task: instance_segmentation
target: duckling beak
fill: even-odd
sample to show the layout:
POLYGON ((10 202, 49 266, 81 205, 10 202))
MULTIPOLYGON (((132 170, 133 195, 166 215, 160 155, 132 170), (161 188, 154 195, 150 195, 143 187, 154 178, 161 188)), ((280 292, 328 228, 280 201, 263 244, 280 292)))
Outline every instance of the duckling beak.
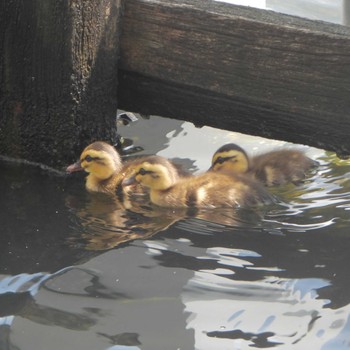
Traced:
POLYGON ((69 173, 71 173, 84 170, 81 165, 80 159, 78 162, 77 160, 77 162, 70 165, 66 168, 66 172, 69 173))
POLYGON ((123 186, 127 186, 132 185, 136 183, 137 183, 137 181, 135 177, 136 176, 131 176, 131 177, 123 179, 122 184, 123 186))

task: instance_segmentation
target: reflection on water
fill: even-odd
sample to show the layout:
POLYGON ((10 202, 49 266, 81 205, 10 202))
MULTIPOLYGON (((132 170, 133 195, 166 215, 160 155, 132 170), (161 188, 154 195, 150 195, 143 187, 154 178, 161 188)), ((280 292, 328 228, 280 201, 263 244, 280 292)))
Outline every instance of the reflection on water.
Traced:
MULTIPOLYGON (((111 197, 86 193, 81 175, 68 177, 29 166, 0 161, 1 218, 0 271, 0 349, 36 350, 41 349, 107 349, 111 350, 164 349, 250 349, 254 348, 303 349, 349 349, 350 281, 348 277, 349 254, 350 164, 318 149, 297 146, 306 150, 308 155, 321 163, 319 170, 300 186, 289 185, 272 190, 281 202, 258 210, 234 210, 230 208, 192 211, 156 208, 141 200, 127 207, 111 197)), ((156 153, 175 159, 196 173, 208 169, 212 153, 224 142, 237 142, 252 154, 278 147, 289 147, 289 144, 208 128, 195 128, 192 124, 153 117, 120 127, 121 134, 147 153, 156 153)))
POLYGON ((183 301, 186 306, 186 310, 194 316, 188 326, 195 329, 196 343, 200 349, 221 348, 228 348, 234 344, 241 344, 242 348, 261 347, 274 347, 278 345, 289 348, 294 344, 300 343, 302 347, 307 348, 312 344, 313 348, 317 348, 324 343, 325 337, 317 345, 312 341, 315 337, 325 325, 312 327, 318 318, 327 317, 331 321, 327 328, 334 322, 334 317, 330 317, 329 312, 322 315, 322 310, 327 301, 316 299, 317 295, 316 290, 325 286, 327 282, 320 279, 286 280, 267 276, 259 281, 238 281, 219 276, 214 272, 206 271, 196 273, 195 277, 188 283, 183 294, 183 301), (207 290, 209 300, 200 300, 195 296, 202 290, 207 290), (242 347, 242 339, 247 344, 242 347))
POLYGON ((145 239, 165 229, 183 217, 186 213, 181 210, 169 210, 165 208, 156 211, 146 203, 135 203, 126 209, 117 199, 106 195, 89 195, 88 193, 84 201, 77 197, 69 196, 66 201, 67 206, 75 216, 78 236, 74 236, 69 239, 70 245, 77 247, 80 245, 84 248, 90 250, 105 250, 115 247, 124 242, 136 239, 145 239))

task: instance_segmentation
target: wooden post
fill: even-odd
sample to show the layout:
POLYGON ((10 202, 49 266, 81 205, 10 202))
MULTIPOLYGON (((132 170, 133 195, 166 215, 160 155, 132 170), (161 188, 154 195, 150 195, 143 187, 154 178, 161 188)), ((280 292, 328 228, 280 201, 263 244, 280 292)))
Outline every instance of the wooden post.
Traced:
POLYGON ((37 0, 29 1, 11 0, 1 5, 0 18, 0 65, 1 69, 0 92, 0 154, 39 162, 56 167, 63 165, 77 157, 81 149, 92 140, 101 139, 110 141, 114 139, 116 130, 114 117, 117 106, 117 60, 119 45, 119 19, 122 0, 59 0, 55 1, 37 0))

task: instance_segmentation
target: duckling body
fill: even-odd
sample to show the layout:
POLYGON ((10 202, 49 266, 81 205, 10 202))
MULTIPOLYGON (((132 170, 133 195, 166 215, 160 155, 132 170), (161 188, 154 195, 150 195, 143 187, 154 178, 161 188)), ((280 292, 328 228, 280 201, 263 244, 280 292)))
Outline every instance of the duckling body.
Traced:
POLYGON ((267 186, 274 186, 289 183, 297 184, 303 181, 307 176, 307 172, 311 169, 316 167, 318 163, 308 157, 302 152, 298 150, 282 150, 278 151, 274 151, 254 157, 252 161, 252 166, 250 170, 255 177, 256 178, 261 181, 267 186))
POLYGON ((271 202, 272 198, 261 185, 253 180, 244 178, 239 175, 235 176, 212 172, 186 178, 179 178, 173 168, 169 167, 166 159, 158 156, 153 156, 137 166, 135 175, 124 180, 125 184, 139 183, 149 188, 151 202, 159 206, 166 207, 196 207, 200 208, 231 207, 249 206, 264 203, 271 202))
POLYGON ((222 172, 229 174, 243 173, 251 176, 261 182, 266 186, 276 186, 291 183, 297 184, 305 179, 309 170, 317 166, 317 162, 309 158, 302 152, 296 149, 286 150, 278 150, 259 155, 251 159, 242 148, 235 144, 228 144, 219 148, 214 155, 212 161, 211 171, 222 172))

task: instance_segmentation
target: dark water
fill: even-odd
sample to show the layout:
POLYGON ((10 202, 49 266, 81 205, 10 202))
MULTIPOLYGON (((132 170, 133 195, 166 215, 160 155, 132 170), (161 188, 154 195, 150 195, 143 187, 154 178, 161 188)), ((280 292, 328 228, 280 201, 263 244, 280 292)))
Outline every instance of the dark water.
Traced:
MULTIPOLYGON (((32 166, 0 161, 1 221, 0 256, 0 349, 22 350, 91 349, 135 350, 212 349, 350 349, 350 280, 349 276, 350 248, 349 212, 350 204, 350 165, 330 154, 311 149, 307 152, 321 163, 320 170, 301 186, 286 186, 274 191, 284 202, 259 211, 223 209, 199 211, 194 217, 181 210, 156 209, 146 205, 137 205, 131 210, 124 210, 114 199, 86 194, 81 176, 67 177, 32 166)), ((189 124, 153 118, 121 128, 121 133, 149 153, 155 152, 180 159, 185 166, 195 171, 207 170, 213 149, 230 140, 240 143, 251 153, 271 147, 276 147, 277 143, 207 128, 197 129, 189 124)))

